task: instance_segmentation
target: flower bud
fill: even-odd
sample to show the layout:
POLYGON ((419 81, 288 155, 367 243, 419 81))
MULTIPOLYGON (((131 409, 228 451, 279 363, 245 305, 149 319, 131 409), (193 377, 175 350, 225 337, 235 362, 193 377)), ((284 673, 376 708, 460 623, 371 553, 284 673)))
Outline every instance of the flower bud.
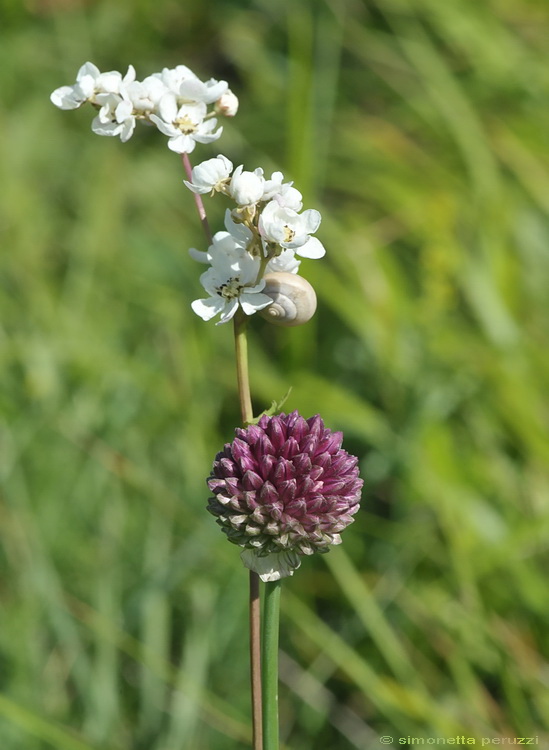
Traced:
POLYGON ((252 205, 261 199, 264 188, 264 183, 263 170, 259 168, 252 172, 244 171, 241 165, 235 169, 230 182, 230 194, 239 206, 247 206, 252 205))
POLYGON ((238 110, 239 101, 235 94, 229 89, 215 102, 215 112, 220 115, 231 117, 235 116, 238 110))

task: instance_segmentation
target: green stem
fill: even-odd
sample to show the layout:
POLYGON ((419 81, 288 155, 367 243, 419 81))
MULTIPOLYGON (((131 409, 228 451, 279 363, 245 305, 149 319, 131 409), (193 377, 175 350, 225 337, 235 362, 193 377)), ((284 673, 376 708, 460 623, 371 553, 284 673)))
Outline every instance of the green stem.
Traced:
MULTIPOLYGON (((250 663, 253 739, 253 750, 263 750, 262 721, 261 649, 260 632, 260 610, 259 577, 257 573, 250 571, 249 578, 249 595, 250 663)), ((253 419, 253 409, 251 400, 248 365, 247 328, 247 318, 241 309, 237 309, 234 319, 234 332, 237 379, 241 416, 243 426, 250 424, 253 419)))
POLYGON ((245 427, 253 421, 253 409, 251 400, 250 389, 248 365, 248 353, 246 329, 247 329, 247 317, 239 307, 234 317, 234 330, 237 380, 242 422, 245 427))
POLYGON ((263 711, 263 728, 264 750, 279 750, 278 707, 278 655, 279 621, 281 581, 266 582, 263 617, 262 661, 263 711))

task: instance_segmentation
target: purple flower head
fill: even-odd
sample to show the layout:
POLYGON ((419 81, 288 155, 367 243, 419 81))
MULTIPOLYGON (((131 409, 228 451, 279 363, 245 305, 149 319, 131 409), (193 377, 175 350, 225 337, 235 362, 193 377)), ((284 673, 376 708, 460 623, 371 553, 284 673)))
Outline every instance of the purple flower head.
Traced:
POLYGON ((242 559, 247 567, 259 573, 263 580, 275 580, 292 574, 300 564, 299 556, 328 551, 330 545, 341 543, 340 532, 353 521, 352 517, 358 510, 363 481, 358 476, 357 459, 341 448, 343 434, 326 429, 319 414, 306 420, 295 411, 287 415, 263 416, 256 425, 236 430, 236 437, 216 457, 211 474, 207 482, 213 496, 209 499, 208 508, 230 541, 244 548, 242 559))

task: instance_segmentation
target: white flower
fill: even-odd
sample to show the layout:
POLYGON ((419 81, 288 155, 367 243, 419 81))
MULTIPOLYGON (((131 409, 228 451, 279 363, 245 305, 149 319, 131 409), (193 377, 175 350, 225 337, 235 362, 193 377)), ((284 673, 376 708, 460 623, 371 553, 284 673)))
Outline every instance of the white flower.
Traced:
POLYGON ((217 253, 221 253, 227 255, 239 255, 246 251, 252 238, 252 231, 242 223, 236 223, 233 221, 230 209, 226 209, 224 223, 227 231, 221 231, 216 233, 213 238, 213 242, 207 252, 201 251, 194 248, 189 249, 190 256, 195 260, 202 263, 212 263, 212 257, 217 253))
POLYGON ((249 227, 238 221, 234 222, 232 211, 228 208, 225 213, 224 224, 226 230, 234 239, 239 245, 249 251, 251 242, 253 239, 253 234, 249 227))
POLYGON ((204 83, 186 66, 180 65, 173 69, 164 68, 161 73, 155 74, 177 98, 179 105, 186 103, 197 102, 208 104, 215 102, 228 90, 228 84, 224 81, 219 81, 212 79, 204 83))
POLYGON ((227 82, 223 81, 218 81, 213 78, 204 83, 197 78, 195 79, 189 79, 182 82, 179 88, 178 99, 184 102, 200 101, 206 104, 210 104, 220 99, 226 92, 228 88, 227 82))
POLYGON ((149 115, 157 112, 158 105, 163 95, 169 92, 167 88, 159 77, 152 75, 146 78, 142 81, 134 81, 125 86, 121 93, 123 97, 130 101, 133 107, 134 113, 149 115))
POLYGON ((292 183, 286 183, 281 186, 279 192, 272 197, 280 206, 291 209, 297 212, 301 211, 303 206, 302 199, 302 193, 292 186, 292 183))
POLYGON ((243 165, 239 165, 234 172, 229 186, 230 194, 239 206, 246 206, 253 205, 262 198, 265 182, 262 169, 258 168, 253 172, 243 171, 243 165))
POLYGON ((95 97, 95 101, 103 105, 98 117, 94 121, 92 129, 102 135, 120 135, 122 143, 126 141, 133 135, 138 115, 141 119, 146 118, 155 112, 160 99, 166 92, 165 85, 158 79, 150 76, 142 82, 133 81, 126 86, 122 85, 119 97, 114 94, 99 94, 95 97), (111 132, 105 132, 104 124, 111 128, 111 132))
POLYGON ((301 262, 295 258, 295 252, 290 249, 284 249, 281 254, 271 259, 266 266, 265 272, 282 272, 297 273, 301 262))
POLYGON ((184 184, 193 192, 203 194, 210 192, 221 192, 223 188, 227 183, 233 167, 232 162, 223 155, 218 155, 217 157, 206 160, 194 167, 192 171, 192 182, 184 180, 184 184))
POLYGON ((168 147, 176 153, 189 153, 193 151, 196 142, 207 143, 214 141, 221 135, 222 128, 218 128, 217 132, 212 132, 218 123, 215 119, 204 121, 207 112, 205 103, 199 102, 178 106, 175 95, 170 92, 162 97, 158 106, 159 116, 152 114, 149 119, 157 125, 159 130, 169 137, 168 147))
POLYGON ((130 65, 124 78, 119 71, 101 73, 93 63, 87 62, 78 71, 75 84, 71 86, 64 86, 57 89, 50 96, 52 103, 62 109, 76 109, 87 101, 95 102, 95 94, 119 94, 122 88, 135 80, 135 69, 130 65))
POLYGON ((96 96, 97 103, 102 104, 99 112, 92 122, 92 130, 97 134, 105 136, 120 136, 122 142, 126 142, 131 136, 135 126, 135 119, 131 102, 123 99, 118 95, 110 93, 108 94, 100 94, 96 96))
POLYGON ((246 241, 228 231, 219 231, 213 237, 212 243, 206 252, 200 251, 194 248, 189 248, 189 253, 191 257, 199 262, 212 264, 215 256, 223 256, 230 258, 238 263, 239 259, 246 250, 246 241))
POLYGON ((229 89, 215 102, 215 113, 228 117, 234 117, 238 111, 239 101, 235 94, 229 89))
POLYGON ((124 77, 117 71, 113 71, 105 73, 99 73, 99 71, 94 83, 96 93, 105 93, 120 94, 123 88, 135 81, 136 72, 132 65, 130 65, 126 74, 124 77))
POLYGON ((60 109, 69 110, 79 108, 88 98, 88 97, 78 83, 72 86, 62 86, 53 91, 50 97, 51 102, 60 109))
POLYGON ((272 173, 270 180, 265 180, 263 194, 261 199, 265 201, 269 201, 280 191, 284 177, 283 173, 279 171, 272 173))
POLYGON ((51 94, 50 99, 54 105, 62 109, 76 109, 94 94, 96 78, 101 74, 96 66, 87 61, 79 70, 76 79, 76 83, 72 86, 63 86, 57 89, 51 94))
POLYGON ((269 180, 265 180, 264 191, 261 200, 268 201, 274 199, 282 206, 298 211, 302 210, 302 195, 298 190, 292 187, 293 182, 283 183, 284 175, 280 172, 274 172, 269 180))
POLYGON ((304 257, 313 258, 323 257, 325 250, 319 241, 309 236, 318 229, 321 219, 320 213, 313 209, 306 210, 300 215, 294 210, 280 205, 276 200, 272 200, 264 208, 259 219, 259 231, 265 242, 274 242, 285 248, 294 249, 296 253, 304 257))
POLYGON ((121 126, 119 134, 121 142, 126 142, 132 136, 136 123, 136 119, 134 109, 132 102, 124 98, 117 106, 114 113, 116 122, 121 126))
POLYGON ((254 258, 237 244, 229 233, 217 233, 216 238, 218 238, 210 248, 211 267, 199 277, 201 283, 210 296, 208 298, 195 300, 191 306, 194 312, 206 321, 221 313, 219 324, 228 322, 234 315, 239 305, 247 316, 267 307, 273 300, 262 292, 265 285, 264 279, 255 284, 260 266, 260 258, 254 258))
POLYGON ((182 82, 187 79, 197 79, 197 77, 192 70, 191 70, 186 66, 180 65, 173 69, 163 68, 161 72, 153 74, 155 77, 159 78, 168 89, 175 94, 177 93, 182 82))

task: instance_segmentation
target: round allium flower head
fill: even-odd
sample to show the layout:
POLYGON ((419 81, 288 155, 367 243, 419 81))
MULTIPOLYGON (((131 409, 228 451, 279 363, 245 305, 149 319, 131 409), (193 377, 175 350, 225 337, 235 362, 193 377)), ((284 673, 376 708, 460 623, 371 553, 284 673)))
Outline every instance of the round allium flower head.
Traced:
POLYGON ((209 499, 208 508, 230 541, 244 548, 242 558, 245 565, 259 574, 263 581, 274 580, 291 575, 300 564, 300 556, 329 551, 329 546, 341 543, 340 532, 353 521, 352 517, 358 510, 363 481, 358 476, 357 459, 341 448, 343 434, 326 429, 319 414, 306 420, 295 411, 289 415, 263 416, 256 425, 236 430, 236 438, 217 455, 207 484, 214 496, 209 499))

